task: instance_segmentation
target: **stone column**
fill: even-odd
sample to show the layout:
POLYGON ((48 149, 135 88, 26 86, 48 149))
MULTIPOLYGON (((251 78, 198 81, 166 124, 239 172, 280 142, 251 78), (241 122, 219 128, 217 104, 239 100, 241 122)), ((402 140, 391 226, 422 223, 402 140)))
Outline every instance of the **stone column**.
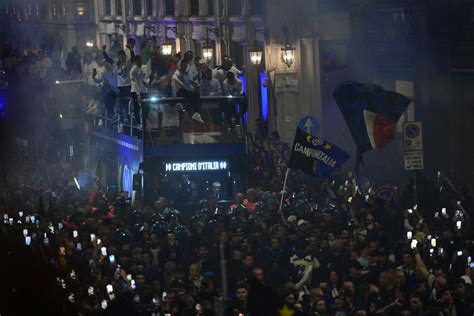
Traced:
POLYGON ((244 58, 246 66, 245 73, 247 84, 248 112, 248 121, 247 130, 252 133, 256 133, 256 120, 261 117, 260 100, 260 68, 252 64, 250 59, 249 52, 249 47, 247 44, 244 49, 245 58, 244 58))
POLYGON ((299 45, 300 60, 304 62, 305 66, 300 68, 299 77, 299 109, 298 113, 300 118, 309 115, 321 118, 321 92, 320 73, 319 38, 301 38, 299 45))

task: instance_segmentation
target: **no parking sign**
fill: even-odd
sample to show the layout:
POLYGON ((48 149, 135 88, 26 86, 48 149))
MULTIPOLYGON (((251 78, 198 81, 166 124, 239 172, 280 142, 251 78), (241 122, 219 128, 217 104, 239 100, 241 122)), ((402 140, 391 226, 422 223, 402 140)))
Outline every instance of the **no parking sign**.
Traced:
POLYGON ((421 122, 407 122, 403 124, 404 148, 404 152, 405 170, 419 170, 424 168, 423 150, 422 137, 422 127, 421 122))
POLYGON ((405 151, 414 150, 421 150, 423 149, 422 138, 422 129, 421 122, 408 122, 403 124, 404 138, 404 147, 405 151))

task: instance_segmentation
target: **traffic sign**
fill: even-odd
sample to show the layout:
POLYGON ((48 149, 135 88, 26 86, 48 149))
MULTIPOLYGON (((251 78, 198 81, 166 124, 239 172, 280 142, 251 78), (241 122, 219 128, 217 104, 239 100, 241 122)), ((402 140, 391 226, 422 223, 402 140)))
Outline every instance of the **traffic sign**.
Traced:
POLYGON ((404 156, 405 166, 405 170, 420 170, 424 169, 424 167, 423 150, 417 150, 413 151, 405 151, 404 156))
POLYGON ((421 122, 407 122, 403 124, 404 152, 404 162, 406 170, 419 170, 424 169, 423 149, 422 138, 422 126, 421 122))
POLYGON ((421 122, 407 122, 403 124, 404 145, 404 149, 405 151, 416 150, 421 150, 423 149, 422 138, 422 126, 421 122))
POLYGON ((319 136, 319 128, 320 130, 319 124, 316 118, 312 116, 306 116, 300 120, 299 125, 298 123, 298 128, 303 131, 314 136, 319 136))
POLYGON ((406 134, 408 138, 416 138, 419 134, 420 136, 420 129, 418 125, 414 124, 411 124, 406 127, 406 134))

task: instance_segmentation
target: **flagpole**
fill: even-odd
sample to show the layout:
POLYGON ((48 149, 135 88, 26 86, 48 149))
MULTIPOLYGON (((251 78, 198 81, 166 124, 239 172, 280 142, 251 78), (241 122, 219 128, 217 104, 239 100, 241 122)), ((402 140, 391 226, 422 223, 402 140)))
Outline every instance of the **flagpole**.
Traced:
POLYGON ((413 170, 413 182, 414 198, 414 204, 416 205, 418 204, 418 200, 417 183, 417 171, 415 170, 413 170))
POLYGON ((279 211, 283 210, 282 209, 283 202, 285 191, 286 186, 288 177, 290 170, 290 168, 287 168, 287 170, 285 176, 282 190, 281 195, 279 211))
POLYGON ((222 280, 223 298, 224 304, 227 302, 228 298, 228 284, 226 266, 224 243, 224 242, 221 238, 219 245, 220 254, 221 274, 222 280))
POLYGON ((445 179, 448 184, 455 193, 459 194, 459 193, 454 186, 448 177, 445 177, 445 179))

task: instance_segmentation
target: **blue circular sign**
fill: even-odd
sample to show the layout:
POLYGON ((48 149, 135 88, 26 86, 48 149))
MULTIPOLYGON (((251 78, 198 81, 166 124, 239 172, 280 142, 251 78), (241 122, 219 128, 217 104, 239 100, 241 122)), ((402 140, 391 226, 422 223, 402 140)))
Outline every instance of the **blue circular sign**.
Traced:
POLYGON ((416 138, 420 133, 420 129, 418 125, 414 124, 411 124, 406 127, 405 132, 407 136, 407 137, 412 138, 416 138))
POLYGON ((303 118, 302 118, 298 124, 298 128, 303 131, 314 136, 319 136, 319 133, 320 129, 318 120, 315 117, 311 116, 307 116, 303 118))

